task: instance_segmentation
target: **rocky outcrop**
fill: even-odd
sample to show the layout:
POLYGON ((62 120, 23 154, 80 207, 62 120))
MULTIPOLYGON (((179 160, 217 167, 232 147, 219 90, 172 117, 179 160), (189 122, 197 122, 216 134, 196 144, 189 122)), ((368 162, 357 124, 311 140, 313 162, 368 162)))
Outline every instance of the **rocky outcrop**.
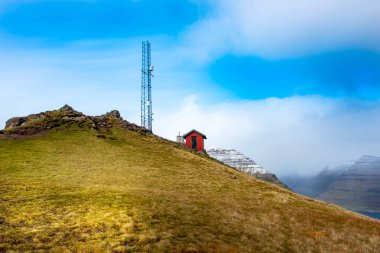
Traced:
POLYGON ((111 111, 103 115, 99 116, 100 117, 110 118, 117 119, 122 119, 119 112, 120 111, 114 110, 111 111))
POLYGON ((9 119, 6 123, 5 129, 11 129, 23 126, 27 126, 29 122, 33 122, 35 123, 40 120, 52 118, 56 117, 57 118, 61 118, 65 120, 73 120, 80 121, 80 117, 84 117, 85 115, 81 113, 76 111, 71 107, 67 105, 64 105, 63 107, 57 110, 51 111, 42 112, 38 114, 33 114, 23 117, 16 117, 9 119))
POLYGON ((266 173, 264 174, 253 174, 255 177, 264 181, 275 184, 284 188, 290 189, 289 188, 286 184, 279 180, 275 174, 273 173, 266 173))
POLYGON ((31 135, 45 131, 54 128, 72 124, 76 124, 81 127, 86 127, 99 130, 102 129, 106 129, 117 126, 142 133, 151 133, 149 130, 128 122, 121 117, 119 111, 114 110, 99 116, 88 116, 75 110, 70 105, 65 105, 57 110, 42 112, 38 114, 33 114, 23 117, 16 117, 9 119, 6 123, 5 129, 3 131, 4 134, 8 134, 31 135))
POLYGON ((252 160, 241 153, 233 149, 211 149, 207 150, 207 154, 211 157, 217 160, 238 170, 251 175, 259 179, 278 185, 285 188, 289 188, 285 184, 280 181, 275 174, 263 168, 262 166, 258 165, 252 160))
POLYGON ((20 117, 16 117, 9 119, 6 123, 5 129, 7 129, 17 127, 22 125, 26 122, 25 119, 26 118, 20 117))
POLYGON ((72 112, 76 112, 72 107, 66 104, 64 106, 59 109, 59 110, 63 111, 72 112))

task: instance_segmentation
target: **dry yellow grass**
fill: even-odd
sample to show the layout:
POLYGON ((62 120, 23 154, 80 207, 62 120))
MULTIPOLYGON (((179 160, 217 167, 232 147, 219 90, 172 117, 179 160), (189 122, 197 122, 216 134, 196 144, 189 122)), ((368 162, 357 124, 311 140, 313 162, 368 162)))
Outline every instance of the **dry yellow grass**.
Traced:
POLYGON ((0 251, 103 252, 380 252, 380 222, 344 210, 340 208, 298 195, 231 169, 201 155, 195 154, 152 136, 144 136, 132 131, 116 128, 104 134, 109 138, 98 138, 95 130, 72 126, 68 128, 60 128, 39 136, 16 140, 0 139, 0 251))

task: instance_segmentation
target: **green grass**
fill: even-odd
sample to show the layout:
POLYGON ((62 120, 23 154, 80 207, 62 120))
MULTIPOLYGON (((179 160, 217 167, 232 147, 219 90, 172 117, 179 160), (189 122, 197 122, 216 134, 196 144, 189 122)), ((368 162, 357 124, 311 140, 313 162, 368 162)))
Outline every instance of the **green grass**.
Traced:
POLYGON ((99 132, 74 126, 56 128, 42 135, 13 140, 0 139, 0 252, 5 251, 100 252, 316 252, 380 252, 380 222, 293 193, 236 171, 203 156, 184 150, 166 141, 118 128, 102 132, 106 138, 98 138, 99 132))

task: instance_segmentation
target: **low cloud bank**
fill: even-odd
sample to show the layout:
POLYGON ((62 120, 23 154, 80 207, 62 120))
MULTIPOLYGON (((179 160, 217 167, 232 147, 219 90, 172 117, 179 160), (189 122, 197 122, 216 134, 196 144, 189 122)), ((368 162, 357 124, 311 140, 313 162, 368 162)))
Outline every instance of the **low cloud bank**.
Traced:
POLYGON ((328 164, 338 161, 354 160, 365 154, 379 155, 380 145, 380 102, 375 102, 341 99, 332 99, 315 96, 291 97, 283 99, 272 98, 263 100, 223 103, 212 106, 208 105, 203 105, 198 101, 196 96, 189 96, 180 107, 167 111, 156 111, 154 124, 156 133, 170 139, 174 140, 179 131, 183 133, 194 128, 207 135, 206 148, 234 148, 253 158, 258 163, 280 175, 298 174, 305 175, 316 173, 328 164))

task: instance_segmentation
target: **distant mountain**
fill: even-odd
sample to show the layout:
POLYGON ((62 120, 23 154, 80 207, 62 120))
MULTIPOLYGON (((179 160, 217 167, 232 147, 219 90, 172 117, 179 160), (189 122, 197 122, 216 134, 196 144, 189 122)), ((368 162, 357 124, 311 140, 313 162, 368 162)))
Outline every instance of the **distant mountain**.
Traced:
POLYGON ((310 183, 310 185, 309 196, 314 197, 318 197, 321 193, 326 191, 332 183, 336 180, 346 171, 352 166, 354 162, 338 162, 340 163, 335 163, 325 167, 321 172, 314 177, 310 183))
POLYGON ((288 188, 284 183, 279 180, 275 174, 271 172, 259 165, 258 165, 252 160, 241 153, 233 149, 208 149, 207 152, 209 156, 220 161, 221 162, 230 166, 238 170, 254 176, 259 179, 278 185, 282 187, 288 188))
POLYGON ((342 172, 339 176, 335 176, 334 180, 331 181, 325 189, 319 193, 318 198, 340 205, 352 210, 359 211, 371 211, 380 212, 380 157, 370 156, 363 156, 357 161, 347 170, 342 172))
POLYGON ((355 162, 344 162, 328 166, 314 177, 290 177, 282 179, 291 189, 301 194, 322 200, 342 206, 348 209, 360 212, 380 212, 380 157, 370 156, 364 156, 355 162))

